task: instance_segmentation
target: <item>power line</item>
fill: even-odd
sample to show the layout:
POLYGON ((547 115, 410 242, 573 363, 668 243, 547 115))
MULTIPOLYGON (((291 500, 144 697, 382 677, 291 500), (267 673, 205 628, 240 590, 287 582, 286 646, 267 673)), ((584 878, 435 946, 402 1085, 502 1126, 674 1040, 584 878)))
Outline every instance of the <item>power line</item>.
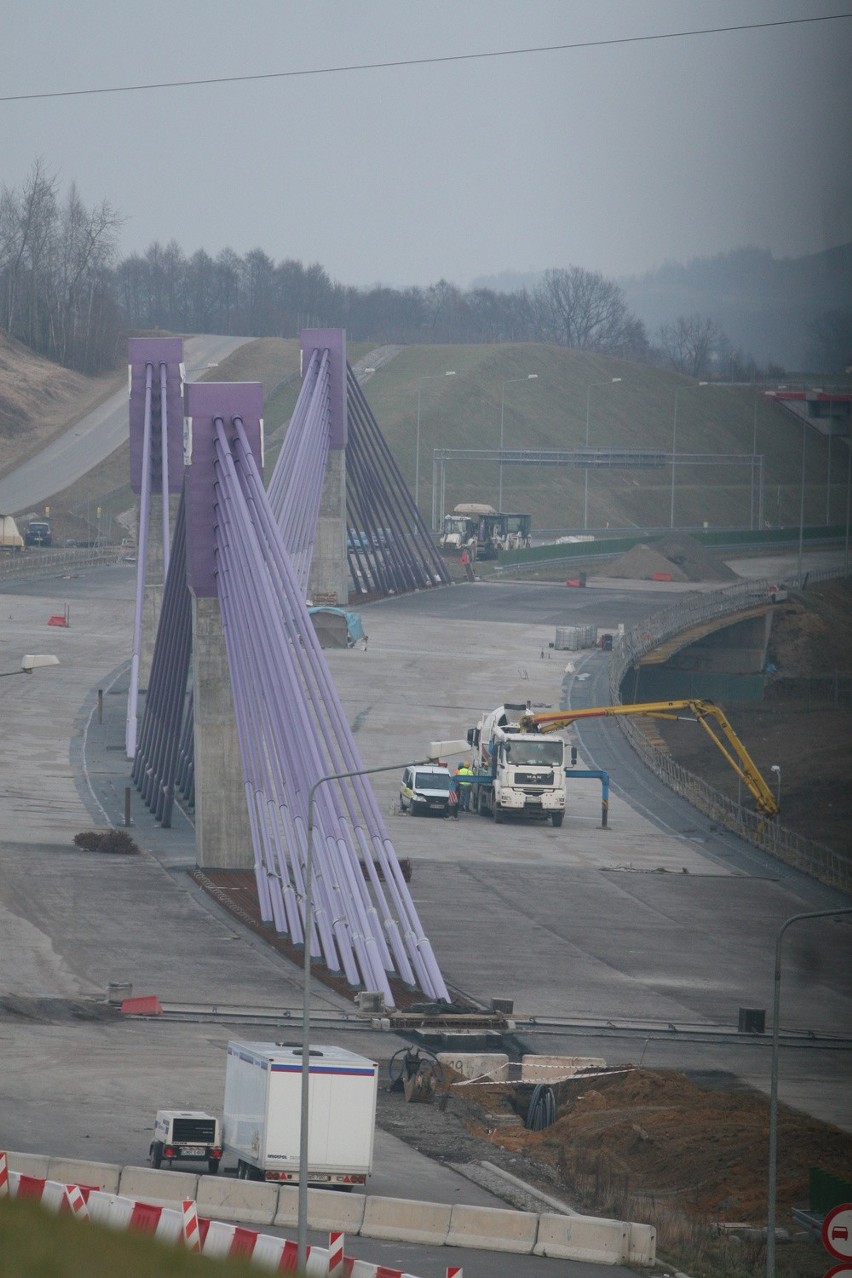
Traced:
POLYGON ((577 42, 563 44, 389 61, 267 73, 95 88, 0 96, 0 102, 7 102, 146 91, 313 76, 510 57, 524 55, 660 41, 790 26, 850 18, 852 13, 835 14, 685 31, 577 42))

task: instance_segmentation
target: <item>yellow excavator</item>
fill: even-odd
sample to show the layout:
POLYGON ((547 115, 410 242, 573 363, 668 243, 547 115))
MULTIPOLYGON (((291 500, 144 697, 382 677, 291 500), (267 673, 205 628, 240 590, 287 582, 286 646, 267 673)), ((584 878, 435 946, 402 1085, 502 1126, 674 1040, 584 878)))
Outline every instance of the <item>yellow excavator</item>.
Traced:
POLYGON ((617 705, 535 714, 529 713, 521 717, 521 732, 553 732, 580 720, 599 717, 642 716, 670 720, 691 720, 699 723, 752 794, 759 812, 766 817, 773 817, 778 814, 779 808, 770 788, 761 775, 721 708, 709 701, 694 699, 617 705))

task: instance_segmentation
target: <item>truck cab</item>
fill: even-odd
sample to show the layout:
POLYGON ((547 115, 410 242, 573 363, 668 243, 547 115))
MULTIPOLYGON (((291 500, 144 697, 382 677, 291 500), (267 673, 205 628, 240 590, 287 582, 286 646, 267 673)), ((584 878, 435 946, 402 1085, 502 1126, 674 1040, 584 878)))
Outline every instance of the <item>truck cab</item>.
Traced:
POLYGON ((170 1166, 176 1161, 206 1161, 210 1175, 217 1174, 222 1154, 222 1138, 220 1122, 216 1117, 202 1111, 159 1110, 156 1114, 153 1139, 149 1149, 149 1157, 154 1168, 160 1168, 164 1161, 170 1166))
POLYGON ((52 532, 50 524, 47 520, 32 520, 26 526, 24 540, 27 547, 50 547, 52 543, 52 532))

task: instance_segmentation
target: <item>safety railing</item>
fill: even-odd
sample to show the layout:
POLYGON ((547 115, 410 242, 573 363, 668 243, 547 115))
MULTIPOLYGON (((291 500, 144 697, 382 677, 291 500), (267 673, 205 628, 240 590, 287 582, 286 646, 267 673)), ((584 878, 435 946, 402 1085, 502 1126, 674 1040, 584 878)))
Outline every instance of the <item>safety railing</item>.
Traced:
POLYGON ((117 546, 101 546, 82 548, 66 548, 36 552, 6 553, 0 555, 0 581, 36 577, 61 575, 70 571, 95 566, 116 564, 129 556, 132 552, 117 546))
MULTIPOLYGON (((787 864, 806 873, 828 885, 847 891, 852 887, 852 863, 839 853, 803 837, 781 825, 778 817, 771 820, 747 809, 674 761, 649 741, 635 722, 620 717, 617 722, 629 743, 659 779, 714 821, 787 864)), ((768 600, 776 586, 769 580, 743 581, 718 592, 683 597, 679 603, 655 614, 628 630, 614 644, 609 670, 611 704, 620 704, 620 686, 625 675, 634 663, 669 637, 703 621, 735 614, 768 600)), ((806 574, 810 583, 845 575, 842 569, 826 569, 806 574)), ((797 590, 805 579, 785 577, 785 586, 797 590)))

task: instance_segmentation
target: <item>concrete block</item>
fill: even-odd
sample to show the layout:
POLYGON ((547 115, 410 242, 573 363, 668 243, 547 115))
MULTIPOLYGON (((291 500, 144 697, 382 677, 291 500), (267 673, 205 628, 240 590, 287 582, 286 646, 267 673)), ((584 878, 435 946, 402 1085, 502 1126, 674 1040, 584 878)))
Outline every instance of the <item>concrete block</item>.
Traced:
MULTIPOLYGON (((318 1230, 339 1230, 354 1235, 360 1232, 367 1200, 365 1195, 332 1190, 308 1189, 308 1223, 310 1228, 318 1230)), ((298 1223, 298 1187, 282 1186, 279 1192, 278 1209, 273 1223, 280 1227, 296 1227, 298 1223)))
POLYGON ((45 1179, 48 1177, 49 1156, 14 1152, 10 1150, 7 1154, 7 1167, 9 1171, 45 1179))
POLYGON ((652 1225, 630 1222, 629 1227, 627 1263, 650 1266, 656 1262, 656 1230, 652 1225))
POLYGON ((627 1260, 629 1226, 623 1222, 584 1216, 567 1216, 554 1214, 542 1214, 539 1218, 539 1231, 533 1254, 551 1257, 587 1261, 603 1264, 617 1264, 627 1260))
POLYGON ((444 1245, 448 1234, 452 1209, 451 1205, 375 1196, 365 1198, 364 1216, 360 1231, 361 1236, 437 1245, 444 1245))
POLYGON ((473 1248, 478 1248, 522 1254, 531 1254, 537 1238, 539 1219, 536 1213, 455 1204, 452 1208, 451 1220, 446 1245, 473 1248))
POLYGON ((198 1180, 196 1199, 199 1215, 218 1220, 255 1224, 271 1225, 275 1220, 278 1203, 278 1189, 276 1185, 215 1176, 201 1176, 198 1180))
POLYGON ((438 1054, 438 1059, 443 1065, 448 1066, 464 1078, 469 1080, 492 1074, 508 1065, 508 1056, 503 1053, 484 1053, 444 1052, 438 1054))
POLYGON ((551 1083, 572 1077, 582 1070, 603 1068, 607 1065, 604 1058, 539 1054, 529 1054, 522 1057, 521 1066, 521 1081, 551 1083))
POLYGON ((49 1163, 49 1179, 67 1184, 76 1184, 95 1188, 112 1193, 118 1192, 121 1169, 118 1165, 70 1159, 50 1158, 49 1163))
POLYGON ((135 1167, 124 1167, 121 1171, 119 1187, 122 1196, 138 1201, 143 1201, 154 1204, 171 1205, 196 1197, 199 1176, 193 1173, 158 1170, 135 1167))

